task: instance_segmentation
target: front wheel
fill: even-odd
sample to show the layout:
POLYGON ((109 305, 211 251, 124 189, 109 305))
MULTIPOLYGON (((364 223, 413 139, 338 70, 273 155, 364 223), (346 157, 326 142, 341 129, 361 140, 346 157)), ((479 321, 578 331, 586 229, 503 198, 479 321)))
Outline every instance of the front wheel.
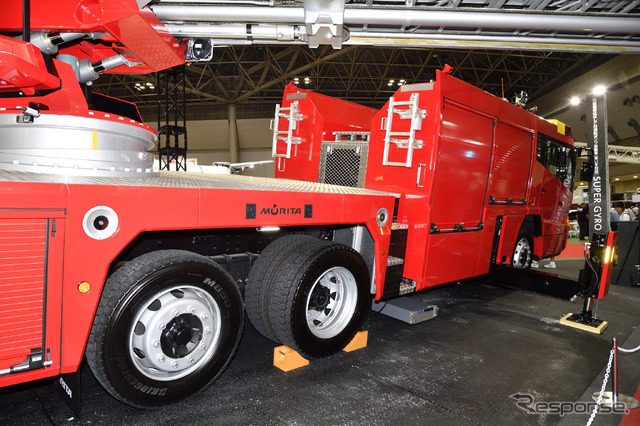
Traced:
POLYGON ((182 399, 206 387, 219 376, 231 359, 237 347, 242 329, 243 315, 241 296, 231 276, 216 263, 200 255, 178 250, 165 250, 142 255, 120 268, 107 280, 88 343, 86 354, 87 360, 95 376, 105 389, 122 402, 141 408, 156 407, 182 399))
POLYGON ((528 227, 523 226, 517 236, 512 258, 512 266, 516 269, 527 269, 531 267, 531 263, 533 259, 533 235, 531 231, 528 227))
POLYGON ((351 341, 363 323, 369 303, 369 274, 365 262, 359 254, 349 247, 340 244, 321 241, 311 241, 289 254, 283 262, 274 283, 269 312, 270 323, 279 341, 305 356, 314 358, 325 357, 341 350, 351 341))

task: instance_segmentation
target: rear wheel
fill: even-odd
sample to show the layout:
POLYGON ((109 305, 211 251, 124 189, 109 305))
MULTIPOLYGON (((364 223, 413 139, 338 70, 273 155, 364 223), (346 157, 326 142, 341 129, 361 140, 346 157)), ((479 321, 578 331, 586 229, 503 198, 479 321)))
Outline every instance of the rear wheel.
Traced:
POLYGON ((283 262, 291 252, 296 251, 300 246, 319 240, 311 236, 295 234, 281 237, 270 244, 262 251, 250 270, 245 289, 245 302, 247 315, 251 323, 257 331, 265 337, 273 341, 278 342, 270 322, 268 314, 270 299, 273 289, 275 276, 280 271, 283 262))
POLYGON ((273 294, 269 308, 269 317, 272 328, 279 341, 308 357, 325 357, 341 350, 351 341, 363 323, 369 303, 369 274, 365 262, 355 250, 341 244, 312 240, 287 256, 274 280, 273 294))
POLYGON ((86 353, 87 361, 99 382, 116 398, 132 406, 148 408, 164 405, 184 398, 204 388, 218 377, 230 361, 237 347, 242 330, 243 312, 240 294, 231 276, 216 263, 200 255, 178 250, 165 250, 142 255, 114 272, 107 281, 89 339, 86 353))
POLYGON ((527 269, 531 267, 531 263, 533 259, 533 234, 529 227, 523 226, 517 236, 512 258, 512 266, 516 269, 527 269))

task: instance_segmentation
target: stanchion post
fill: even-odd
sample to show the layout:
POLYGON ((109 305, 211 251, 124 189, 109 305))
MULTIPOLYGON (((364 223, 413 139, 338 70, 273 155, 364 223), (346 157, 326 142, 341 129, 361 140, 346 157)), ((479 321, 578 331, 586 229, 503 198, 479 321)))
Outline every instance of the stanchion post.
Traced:
POLYGON ((614 405, 618 403, 618 349, 617 340, 614 336, 613 341, 613 372, 612 382, 613 402, 614 405))
MULTIPOLYGON (((617 339, 613 337, 612 342, 612 346, 605 376, 602 387, 600 392, 595 392, 592 396, 594 400, 600 405, 613 408, 614 410, 627 410, 640 407, 640 402, 633 397, 628 395, 619 393, 618 366, 618 351, 619 351, 617 339), (611 377, 611 391, 605 392, 607 381, 611 377), (612 373, 609 369, 613 369, 612 373)), ((630 352, 632 351, 622 349, 625 352, 630 352)), ((640 346, 634 350, 640 350, 640 346)))

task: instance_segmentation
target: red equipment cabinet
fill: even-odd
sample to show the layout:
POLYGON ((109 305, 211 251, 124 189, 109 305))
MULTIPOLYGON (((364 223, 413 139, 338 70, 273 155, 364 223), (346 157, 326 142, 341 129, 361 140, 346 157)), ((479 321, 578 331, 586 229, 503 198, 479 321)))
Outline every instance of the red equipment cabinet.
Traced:
POLYGON ((321 166, 321 158, 323 154, 322 142, 340 139, 340 135, 350 140, 358 140, 357 135, 368 132, 372 117, 376 114, 376 110, 343 100, 334 98, 299 88, 292 81, 285 89, 282 104, 276 105, 276 111, 272 153, 276 160, 275 177, 304 180, 314 182, 337 183, 323 178, 324 170, 321 166))

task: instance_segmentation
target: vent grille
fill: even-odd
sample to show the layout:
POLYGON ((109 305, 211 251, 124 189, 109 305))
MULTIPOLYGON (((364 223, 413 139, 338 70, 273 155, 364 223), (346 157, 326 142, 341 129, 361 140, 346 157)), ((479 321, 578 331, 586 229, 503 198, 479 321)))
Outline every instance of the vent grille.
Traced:
POLYGON ((322 142, 322 156, 321 154, 319 179, 321 183, 331 184, 357 188, 364 188, 366 173, 368 149, 368 143, 322 142))

